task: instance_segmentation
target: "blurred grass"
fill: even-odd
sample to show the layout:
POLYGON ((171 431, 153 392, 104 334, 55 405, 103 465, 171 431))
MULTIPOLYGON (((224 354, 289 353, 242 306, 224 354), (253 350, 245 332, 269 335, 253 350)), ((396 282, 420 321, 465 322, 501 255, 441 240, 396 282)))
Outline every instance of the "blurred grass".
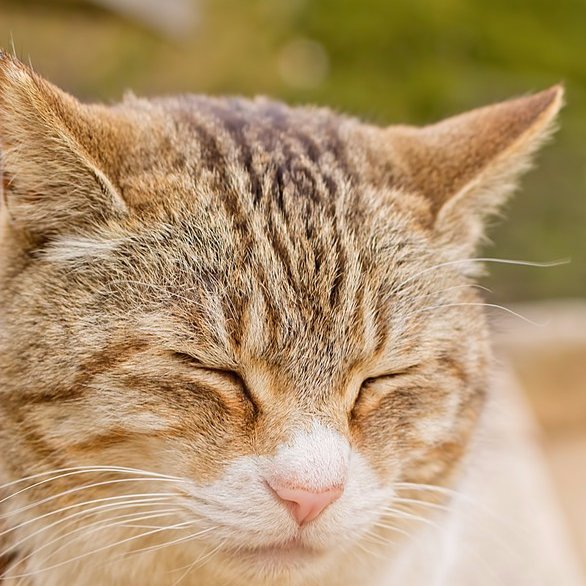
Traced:
POLYGON ((484 252, 492 256, 538 261, 572 257, 572 264, 547 270, 493 265, 488 283, 495 291, 494 299, 516 300, 586 296, 586 2, 582 0, 351 0, 211 0, 199 2, 200 23, 190 36, 176 40, 164 39, 142 27, 78 0, 52 1, 0 0, 0 45, 10 47, 12 38, 18 55, 56 83, 86 99, 116 100, 128 87, 141 94, 189 92, 268 94, 293 102, 326 104, 382 124, 397 122, 424 123, 470 108, 543 88, 563 80, 568 90, 568 105, 562 116, 560 133, 539 159, 539 168, 524 181, 523 188, 506 213, 508 219, 490 232, 496 244, 484 252), (283 75, 282 61, 285 49, 296 39, 309 39, 320 44, 330 66, 318 83, 294 84, 283 75))

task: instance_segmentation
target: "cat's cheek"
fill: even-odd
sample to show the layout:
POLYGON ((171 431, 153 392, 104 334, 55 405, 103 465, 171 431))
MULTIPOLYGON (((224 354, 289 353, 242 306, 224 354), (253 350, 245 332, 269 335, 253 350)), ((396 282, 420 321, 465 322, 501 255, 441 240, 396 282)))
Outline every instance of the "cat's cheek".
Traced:
MULTIPOLYGON (((477 427, 478 420, 485 402, 485 392, 484 388, 471 389, 468 393, 459 395, 457 405, 450 424, 446 425, 445 419, 433 422, 432 429, 418 430, 423 438, 432 437, 422 444, 422 449, 412 455, 404 471, 404 477, 408 480, 415 482, 432 482, 443 483, 459 466, 471 444, 472 437, 477 427)), ((424 419, 419 426, 425 425, 424 419)))
POLYGON ((433 389, 414 387, 405 387, 396 389, 383 395, 364 396, 353 412, 350 424, 352 443, 363 455, 382 481, 388 483, 402 475, 404 470, 413 460, 424 459, 430 447, 442 442, 451 434, 457 415, 458 395, 433 389))
POLYGON ((362 430, 361 437, 363 452, 380 477, 391 483, 395 478, 422 483, 444 483, 459 466, 475 428, 484 400, 482 390, 473 391, 463 386, 456 386, 453 380, 432 388, 420 388, 416 394, 413 389, 404 393, 386 397, 378 406, 377 410, 370 412, 361 423, 362 430))
POLYGON ((361 456, 367 466, 373 471, 380 483, 386 485, 392 482, 400 473, 402 459, 400 445, 390 431, 389 422, 379 413, 372 410, 369 414, 354 418, 350 423, 350 440, 353 450, 361 456))
POLYGON ((251 455, 253 451, 250 438, 253 432, 245 425, 228 417, 223 418, 216 416, 209 418, 205 429, 199 429, 190 421, 169 431, 165 436, 158 448, 170 465, 169 473, 185 478, 198 484, 208 484, 214 482, 221 477, 234 460, 251 455))
POLYGON ((27 419, 27 424, 49 452, 66 454, 70 465, 92 464, 99 463, 143 469, 205 481, 219 476, 225 466, 237 456, 250 454, 253 422, 250 410, 241 399, 224 400, 214 395, 197 396, 187 388, 159 389, 156 393, 147 388, 115 388, 111 385, 85 395, 82 399, 64 404, 58 402, 29 404, 23 407, 23 418, 27 419))

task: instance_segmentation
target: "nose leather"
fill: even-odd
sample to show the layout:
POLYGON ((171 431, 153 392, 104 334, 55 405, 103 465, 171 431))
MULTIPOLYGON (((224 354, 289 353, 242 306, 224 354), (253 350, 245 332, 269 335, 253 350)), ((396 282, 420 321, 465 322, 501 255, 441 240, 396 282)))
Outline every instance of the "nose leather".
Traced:
POLYGON ((321 514, 326 508, 340 497, 343 492, 343 487, 333 487, 320 492, 316 492, 302 488, 294 488, 275 486, 269 484, 276 495, 289 509, 292 515, 299 525, 303 525, 311 521, 321 514))

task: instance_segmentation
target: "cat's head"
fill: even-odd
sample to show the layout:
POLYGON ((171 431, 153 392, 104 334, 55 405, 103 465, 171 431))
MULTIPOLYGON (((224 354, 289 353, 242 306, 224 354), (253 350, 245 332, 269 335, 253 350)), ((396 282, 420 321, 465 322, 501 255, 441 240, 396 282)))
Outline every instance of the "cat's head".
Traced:
POLYGON ((313 572, 401 516, 403 491, 416 485, 443 486, 449 482, 467 446, 486 393, 490 357, 482 301, 472 281, 478 267, 473 254, 483 232, 483 220, 500 206, 536 148, 548 134, 561 102, 561 88, 480 109, 427 127, 376 127, 320 109, 294 108, 266 100, 215 99, 191 96, 146 100, 130 97, 115 106, 84 105, 53 87, 11 57, 0 54, 0 133, 3 175, 0 246, 0 481, 61 469, 13 501, 20 506, 56 497, 37 506, 36 514, 63 506, 60 491, 79 501, 153 492, 177 494, 166 498, 182 509, 177 518, 200 537, 180 544, 208 552, 210 564, 254 577, 313 572))

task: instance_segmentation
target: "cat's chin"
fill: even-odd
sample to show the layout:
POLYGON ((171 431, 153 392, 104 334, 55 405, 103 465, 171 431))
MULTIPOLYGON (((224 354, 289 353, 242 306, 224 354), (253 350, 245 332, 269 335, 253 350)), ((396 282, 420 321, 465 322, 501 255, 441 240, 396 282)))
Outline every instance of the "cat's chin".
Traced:
POLYGON ((306 545, 299 541, 295 540, 285 543, 251 547, 244 545, 240 547, 228 548, 223 551, 223 555, 238 563, 246 566, 254 572, 275 574, 281 572, 286 573, 306 569, 310 566, 322 563, 329 557, 328 550, 319 549, 306 545))

